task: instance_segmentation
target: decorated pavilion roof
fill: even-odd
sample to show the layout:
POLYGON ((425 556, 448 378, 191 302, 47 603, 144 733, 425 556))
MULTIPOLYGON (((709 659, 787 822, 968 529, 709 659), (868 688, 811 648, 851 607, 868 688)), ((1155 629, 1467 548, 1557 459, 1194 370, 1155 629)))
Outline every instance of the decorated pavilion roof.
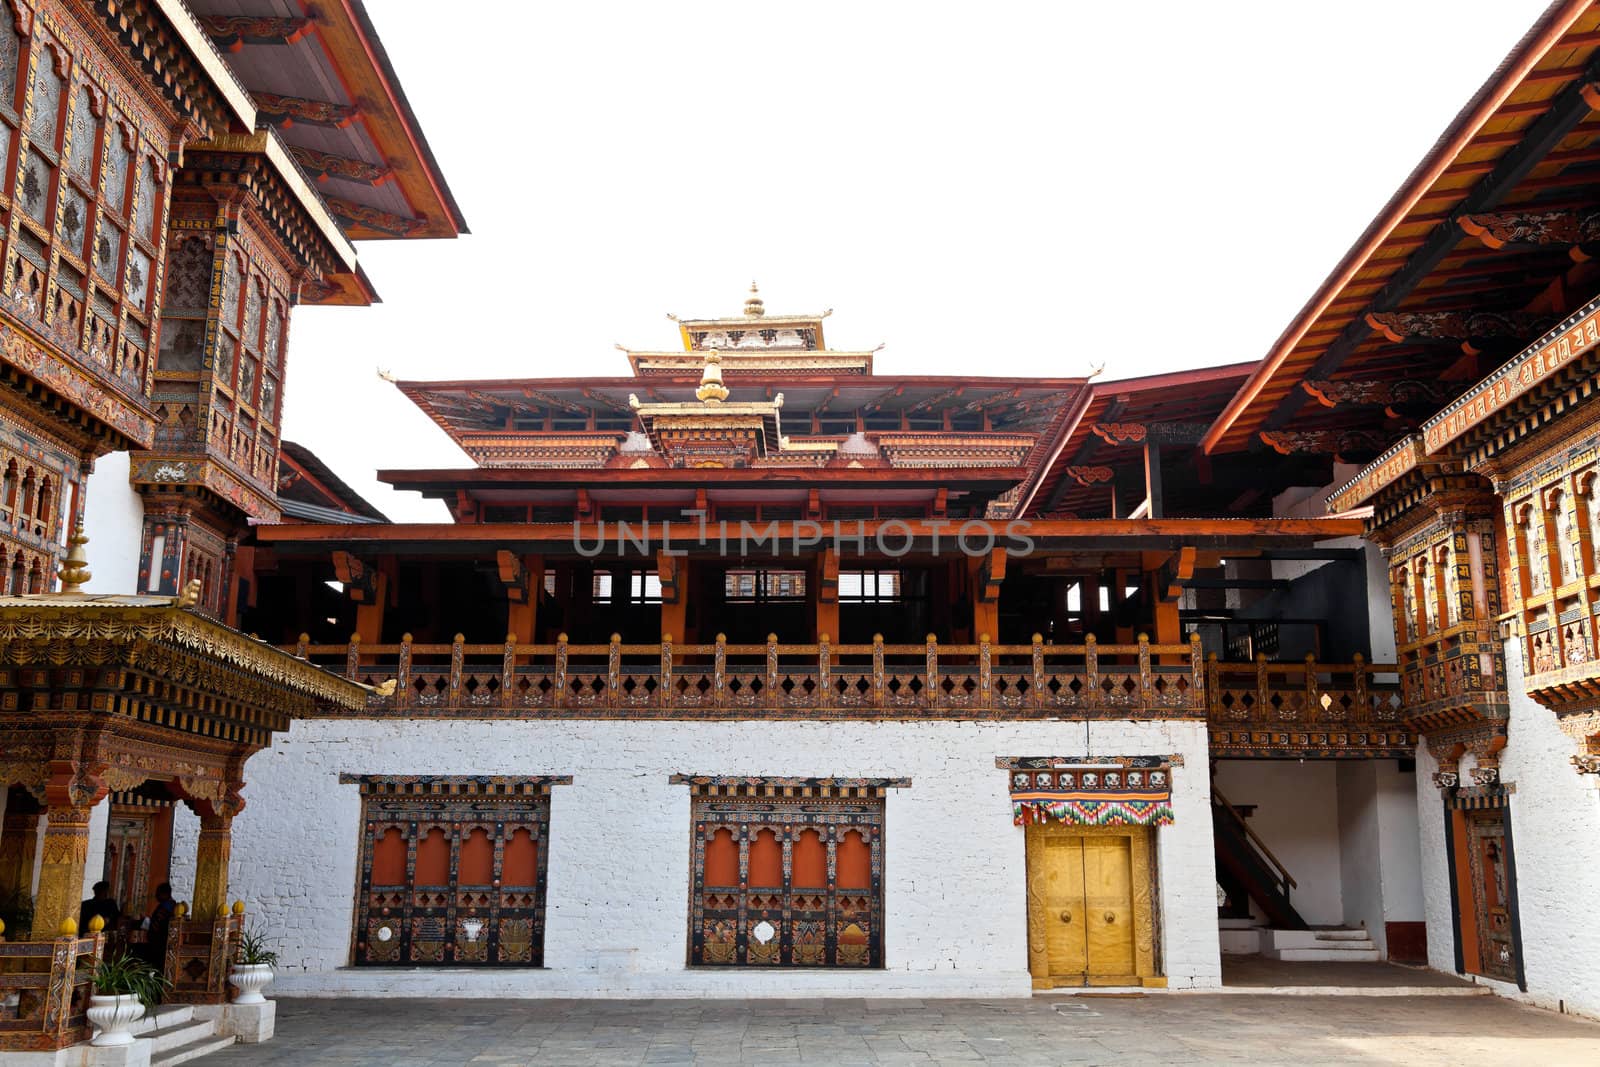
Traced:
POLYGON ((353 521, 387 522, 388 518, 347 484, 310 449, 295 442, 281 441, 278 485, 277 490, 279 502, 286 516, 304 521, 340 521, 336 516, 347 516, 353 521))
POLYGON ((1043 475, 1019 503, 1018 514, 1029 517, 1051 515, 1091 517, 1104 513, 1115 468, 1142 461, 1144 442, 1154 440, 1175 455, 1192 453, 1201 435, 1257 364, 1240 364, 1112 381, 1090 383, 1087 403, 1080 406, 1059 440, 1059 445, 1043 475))
POLYGON ((1321 452, 1351 463, 1370 460, 1571 311, 1600 286, 1595 239, 1600 236, 1600 29, 1600 11, 1588 0, 1556 0, 1471 99, 1286 329, 1208 429, 1201 446, 1208 455, 1269 447, 1281 452, 1321 452))
POLYGON ((275 127, 304 171, 312 178, 351 238, 452 237, 467 231, 465 221, 430 150, 362 0, 342 0, 311 6, 292 0, 186 0, 253 98, 259 120, 275 127))

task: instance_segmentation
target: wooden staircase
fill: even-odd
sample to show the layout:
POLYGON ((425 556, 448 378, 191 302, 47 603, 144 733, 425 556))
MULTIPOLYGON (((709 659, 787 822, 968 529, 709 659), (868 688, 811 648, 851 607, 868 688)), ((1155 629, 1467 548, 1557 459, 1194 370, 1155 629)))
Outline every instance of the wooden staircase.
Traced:
POLYGON ((1309 926, 1290 902, 1290 891, 1297 887, 1297 883, 1235 808, 1213 787, 1212 792, 1215 854, 1219 874, 1225 875, 1227 882, 1242 888, 1261 910, 1269 926, 1281 930, 1306 930, 1309 926))

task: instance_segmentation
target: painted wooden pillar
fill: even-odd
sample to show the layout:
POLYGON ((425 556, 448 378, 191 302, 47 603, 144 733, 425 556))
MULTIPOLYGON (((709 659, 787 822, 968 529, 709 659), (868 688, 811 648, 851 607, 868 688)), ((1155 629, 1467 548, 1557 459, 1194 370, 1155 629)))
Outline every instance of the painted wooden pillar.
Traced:
POLYGON ((191 916, 197 920, 212 921, 228 915, 228 865, 231 854, 231 815, 201 814, 201 828, 197 845, 193 897, 191 916))
POLYGON ((514 590, 508 597, 507 632, 517 635, 517 639, 523 643, 536 643, 536 635, 539 603, 544 594, 544 558, 538 555, 521 556, 521 567, 523 575, 519 600, 514 590))
POLYGON ((692 643, 695 637, 688 632, 687 612, 689 597, 688 591, 694 580, 694 567, 689 559, 681 557, 661 557, 658 561, 658 577, 662 583, 661 622, 660 629, 661 635, 670 635, 680 643, 692 643))
POLYGON ((63 921, 69 919, 76 921, 82 899, 83 882, 89 848, 90 822, 93 804, 53 803, 47 808, 44 840, 40 859, 31 940, 49 940, 58 936, 63 921))
MULTIPOLYGON (((39 836, 43 812, 30 795, 19 789, 11 792, 7 802, 2 829, 0 829, 0 895, 8 896, 14 893, 32 895, 34 869, 39 850, 39 836)), ((16 931, 19 937, 24 931, 16 931)))
POLYGON ((818 554, 816 562, 815 600, 816 606, 816 617, 813 639, 820 641, 825 634, 835 643, 841 642, 840 621, 840 611, 838 595, 839 565, 837 554, 831 547, 818 554))

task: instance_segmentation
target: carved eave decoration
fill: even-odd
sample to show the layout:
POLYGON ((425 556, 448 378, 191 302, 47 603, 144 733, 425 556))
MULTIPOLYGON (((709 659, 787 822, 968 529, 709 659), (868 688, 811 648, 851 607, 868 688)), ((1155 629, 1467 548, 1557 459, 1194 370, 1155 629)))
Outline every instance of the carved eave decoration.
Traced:
POLYGON ((247 127, 254 126, 255 112, 248 95, 209 40, 202 26, 181 0, 94 0, 93 8, 122 45, 129 60, 139 71, 129 75, 136 82, 149 84, 204 137, 229 128, 236 121, 247 127))
POLYGON ((354 712, 366 708, 369 689, 193 612, 190 597, 110 595, 65 592, 58 593, 0 597, 0 666, 58 667, 122 665, 171 681, 180 677, 196 687, 235 699, 244 696, 238 686, 251 685, 261 706, 275 706, 287 714, 308 714, 320 707, 354 712))
POLYGON ((281 512, 275 497, 235 467, 225 465, 216 458, 187 454, 180 455, 141 453, 130 469, 129 483, 146 498, 147 506, 178 496, 186 497, 230 520, 242 517, 268 523, 280 521, 281 512))
POLYGON ((895 468, 1004 467, 1022 465, 1037 440, 1036 435, 1025 433, 971 433, 883 431, 867 435, 895 468))
POLYGON ((587 431, 546 434, 461 432, 457 438, 458 443, 479 466, 487 468, 583 469, 603 467, 615 457, 628 434, 614 431, 587 431))

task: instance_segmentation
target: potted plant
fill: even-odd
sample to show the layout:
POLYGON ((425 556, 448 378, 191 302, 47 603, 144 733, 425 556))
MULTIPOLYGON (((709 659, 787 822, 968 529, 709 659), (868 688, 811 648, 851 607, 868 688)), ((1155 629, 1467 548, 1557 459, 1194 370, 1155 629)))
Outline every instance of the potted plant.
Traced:
POLYGON ((158 1002, 168 985, 167 979, 147 962, 128 952, 100 960, 93 977, 93 990, 86 1015, 98 1031, 89 1044, 99 1047, 127 1045, 134 1039, 130 1027, 158 1002))
POLYGON ((260 1004, 267 1002, 261 991, 273 980, 273 968, 280 962, 277 953, 269 948, 269 942, 263 930, 253 927, 241 931, 235 958, 234 968, 229 975, 229 980, 239 991, 234 1003, 243 1005, 260 1004))

